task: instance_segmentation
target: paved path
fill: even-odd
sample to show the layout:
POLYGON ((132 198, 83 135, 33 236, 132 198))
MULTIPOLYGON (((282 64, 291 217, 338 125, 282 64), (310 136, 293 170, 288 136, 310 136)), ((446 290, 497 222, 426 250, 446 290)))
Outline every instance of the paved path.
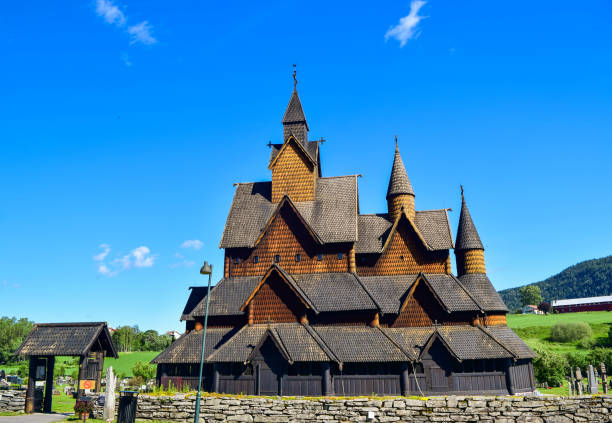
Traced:
POLYGON ((18 416, 10 416, 4 417, 0 416, 0 423, 49 423, 67 418, 69 414, 45 414, 35 413, 33 414, 26 414, 18 416))

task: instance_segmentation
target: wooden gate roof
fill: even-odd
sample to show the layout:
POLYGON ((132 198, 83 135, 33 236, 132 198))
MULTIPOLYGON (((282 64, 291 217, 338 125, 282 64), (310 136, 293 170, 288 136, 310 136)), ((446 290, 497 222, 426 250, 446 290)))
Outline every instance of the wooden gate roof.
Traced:
POLYGON ((33 328, 16 351, 17 355, 32 356, 85 356, 94 351, 104 351, 106 356, 118 358, 116 350, 106 323, 102 322, 89 322, 87 323, 59 323, 35 324, 33 328))

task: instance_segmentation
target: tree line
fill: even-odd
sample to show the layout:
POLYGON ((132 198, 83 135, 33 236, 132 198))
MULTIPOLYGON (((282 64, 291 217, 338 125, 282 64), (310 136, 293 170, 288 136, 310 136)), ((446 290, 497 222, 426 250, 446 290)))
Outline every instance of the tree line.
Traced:
MULTIPOLYGON (((553 276, 543 281, 528 285, 526 287, 538 287, 544 300, 551 302, 555 300, 609 295, 612 291, 612 255, 607 257, 585 261, 572 266, 553 276)), ((524 304, 522 298, 520 290, 526 286, 501 290, 499 293, 509 309, 514 310, 524 304)), ((529 304, 538 305, 538 302, 530 302, 529 304)))

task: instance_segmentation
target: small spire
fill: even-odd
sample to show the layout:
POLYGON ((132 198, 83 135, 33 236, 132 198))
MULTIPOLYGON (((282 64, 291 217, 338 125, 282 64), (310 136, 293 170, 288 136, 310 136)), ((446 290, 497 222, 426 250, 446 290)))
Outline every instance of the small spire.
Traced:
POLYGON ((297 75, 297 68, 296 70, 297 65, 295 64, 293 64, 294 71, 293 72, 294 86, 294 90, 298 89, 297 88, 297 83, 298 83, 296 75, 297 75))
POLYGON ((397 136, 395 136, 396 145, 393 166, 392 165, 391 175, 388 187, 387 195, 387 199, 394 195, 405 194, 414 195, 414 192, 403 163, 399 150, 397 140, 397 136))
POLYGON ((461 185, 462 206, 460 214, 459 225, 456 239, 455 250, 465 250, 476 249, 485 250, 470 214, 465 200, 463 186, 461 185))

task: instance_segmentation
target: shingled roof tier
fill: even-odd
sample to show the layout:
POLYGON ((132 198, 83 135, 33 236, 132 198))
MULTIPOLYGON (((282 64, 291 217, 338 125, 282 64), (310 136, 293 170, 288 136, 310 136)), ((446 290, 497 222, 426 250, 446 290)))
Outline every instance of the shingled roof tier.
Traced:
MULTIPOLYGON (((194 330, 182 336, 178 339, 170 344, 171 345, 150 362, 155 364, 162 363, 189 364, 200 363, 203 330, 196 331, 194 330)), ((239 330, 232 328, 223 328, 211 327, 207 329, 205 357, 207 357, 219 348, 223 344, 235 334, 239 330)))
POLYGON ((497 341, 502 343, 515 354, 518 359, 535 358, 537 355, 512 329, 505 325, 497 325, 493 326, 488 326, 486 329, 497 341))
POLYGON ((386 197, 388 200, 391 196, 403 194, 415 195, 411 183, 409 179, 396 142, 396 145, 394 159, 386 197))
MULTIPOLYGON (((218 282, 211 290, 211 295, 209 305, 209 316, 219 316, 242 315, 241 307, 254 289, 261 280, 261 276, 248 276, 246 277, 235 277, 225 278, 218 282)), ((191 312, 182 316, 180 320, 192 320, 197 316, 204 316, 206 308, 206 294, 200 300, 197 306, 194 307, 191 312)))
POLYGON ((459 222, 455 247, 456 250, 463 250, 476 249, 485 250, 470 214, 462 190, 462 203, 459 222))
MULTIPOLYGON (((315 201, 294 202, 294 204, 304 220, 309 224, 324 243, 356 242, 357 236, 357 186, 356 175, 318 179, 316 184, 315 201)), ((255 244, 262 231, 277 208, 277 204, 271 202, 271 182, 260 182, 239 184, 232 203, 220 245, 220 248, 252 248, 255 244)))
POLYGON ((366 287, 380 307, 383 314, 398 314, 401 306, 410 288, 415 281, 418 275, 412 275, 375 276, 359 276, 359 278, 366 287))
POLYGON ((320 340, 313 336, 310 331, 306 329, 304 325, 297 323, 278 323, 276 324, 245 326, 206 359, 211 362, 247 362, 252 355, 253 351, 265 341, 267 337, 271 337, 281 352, 291 362, 320 362, 335 361, 336 359, 325 346, 319 345, 320 340))
POLYGON ((501 358, 513 358, 514 354, 505 346, 498 341, 484 330, 477 326, 442 326, 437 328, 437 333, 455 356, 458 360, 463 360, 501 358))
MULTIPOLYGON (((416 211, 414 223, 428 245, 433 251, 450 249, 454 247, 450 225, 447 214, 447 210, 442 209, 440 210, 434 210, 416 211)), ((391 231, 393 224, 389 219, 388 214, 358 215, 358 239, 356 243, 356 254, 380 254, 391 231)))
POLYGON ((461 284, 453 275, 441 274, 424 274, 422 277, 432 289, 437 298, 441 301, 443 306, 448 312, 475 311, 479 311, 481 308, 472 295, 461 284))
POLYGON ((85 356, 91 351, 98 351, 103 350, 107 356, 118 358, 112 339, 105 322, 69 323, 35 324, 15 353, 16 355, 35 356, 85 356))
POLYGON ((493 286, 486 274, 474 273, 476 274, 464 274, 458 278, 461 283, 475 299, 483 310, 487 312, 498 311, 505 312, 509 311, 502 299, 493 286))

